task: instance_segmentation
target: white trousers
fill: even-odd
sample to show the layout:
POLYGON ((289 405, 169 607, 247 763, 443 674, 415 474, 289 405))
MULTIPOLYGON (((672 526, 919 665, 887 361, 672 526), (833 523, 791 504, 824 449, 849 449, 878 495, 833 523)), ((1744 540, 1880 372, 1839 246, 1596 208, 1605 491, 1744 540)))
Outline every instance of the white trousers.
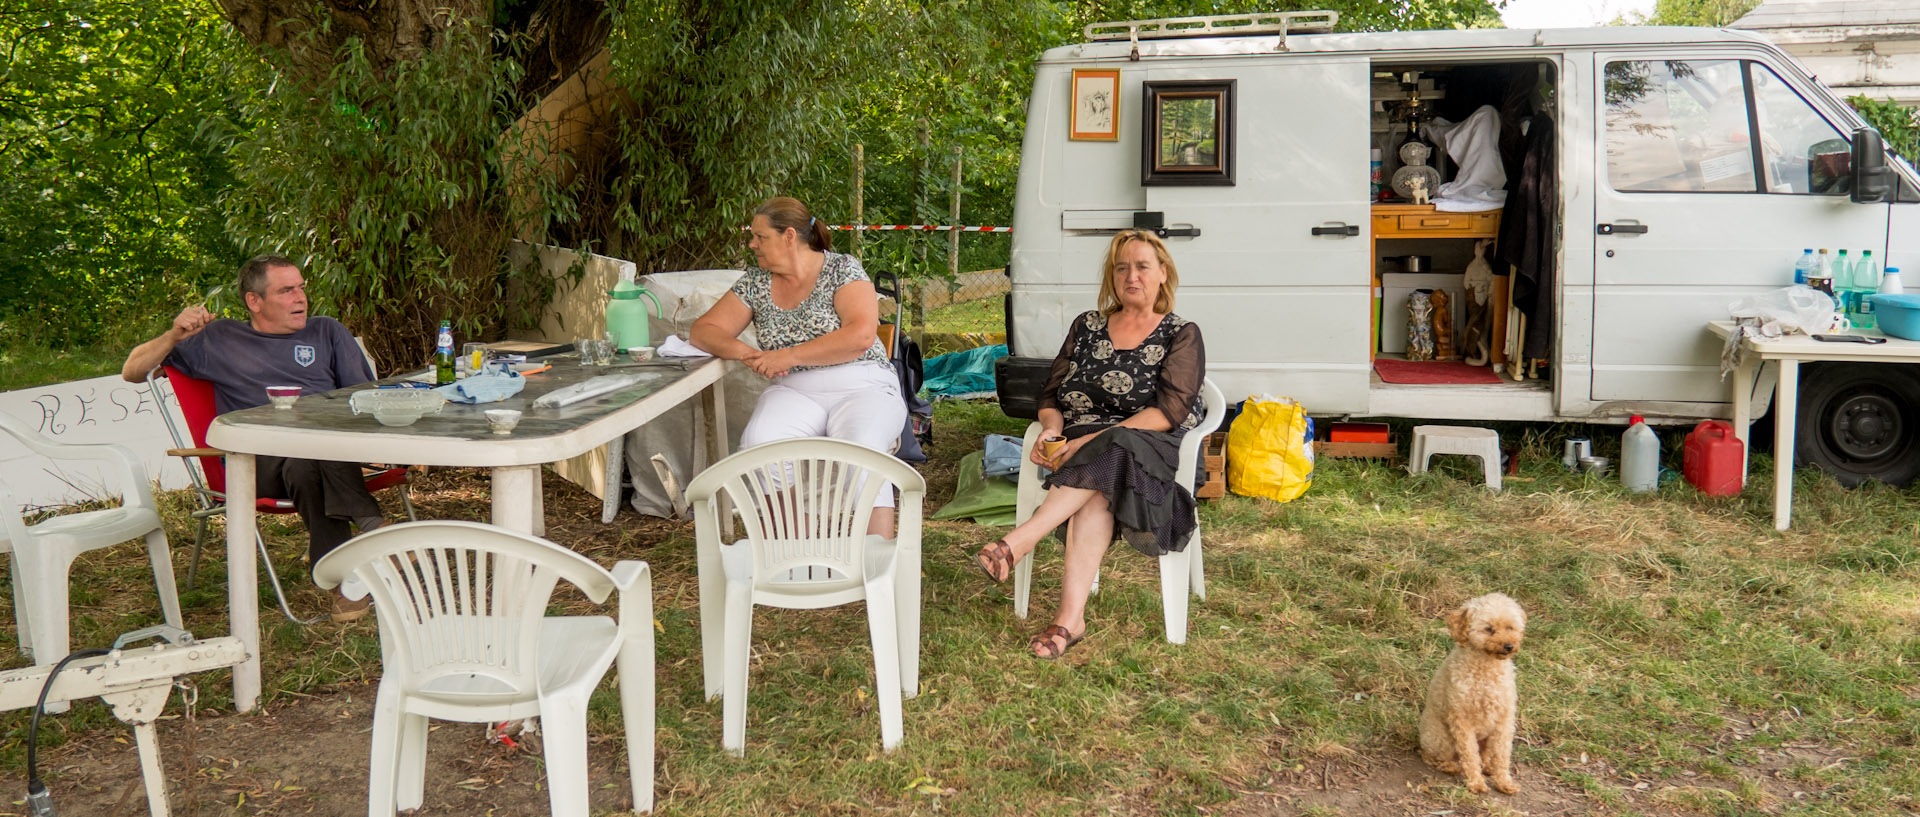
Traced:
MULTIPOLYGON (((892 367, 873 363, 856 363, 796 372, 777 378, 761 395, 741 437, 741 449, 779 440, 813 436, 824 436, 848 441, 884 453, 890 453, 898 442, 906 421, 906 407, 892 367)), ((892 485, 882 485, 874 507, 894 507, 892 485)))

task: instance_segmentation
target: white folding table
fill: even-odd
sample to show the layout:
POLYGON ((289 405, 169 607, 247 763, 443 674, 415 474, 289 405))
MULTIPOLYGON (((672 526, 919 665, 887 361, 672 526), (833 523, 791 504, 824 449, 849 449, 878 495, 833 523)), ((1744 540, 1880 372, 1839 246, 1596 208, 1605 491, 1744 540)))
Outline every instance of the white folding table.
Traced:
MULTIPOLYGON (((1799 364, 1805 362, 1920 363, 1920 342, 1889 337, 1884 344, 1816 341, 1806 334, 1794 334, 1770 339, 1743 338, 1741 359, 1732 378, 1733 426, 1744 447, 1750 452, 1749 430, 1754 383, 1764 363, 1778 363, 1778 374, 1773 405, 1775 421, 1774 457, 1775 461, 1775 528, 1784 531, 1790 527, 1795 443, 1797 436, 1797 408, 1799 364)), ((1732 321, 1710 321, 1707 329, 1723 340, 1733 333, 1732 321)), ((1875 330, 1854 330, 1853 334, 1886 337, 1875 330)))
POLYGON ((707 463, 727 455, 725 404, 722 377, 727 363, 710 357, 684 366, 584 367, 571 360, 559 361, 549 371, 529 376, 527 388, 509 400, 479 405, 451 404, 405 428, 380 426, 371 415, 352 415, 348 395, 371 384, 302 397, 287 411, 264 406, 221 415, 210 426, 207 443, 227 452, 227 533, 231 634, 244 643, 250 659, 234 668, 235 710, 245 712, 255 707, 262 684, 255 552, 253 548, 255 455, 354 462, 480 467, 492 469, 492 523, 517 531, 538 534, 542 531, 539 467, 583 454, 616 439, 697 395, 701 398, 696 417, 696 437, 705 435, 707 463), (533 408, 532 401, 544 394, 600 374, 641 374, 646 380, 628 388, 561 409, 533 408), (510 435, 492 435, 481 412, 499 408, 522 410, 524 417, 510 435))

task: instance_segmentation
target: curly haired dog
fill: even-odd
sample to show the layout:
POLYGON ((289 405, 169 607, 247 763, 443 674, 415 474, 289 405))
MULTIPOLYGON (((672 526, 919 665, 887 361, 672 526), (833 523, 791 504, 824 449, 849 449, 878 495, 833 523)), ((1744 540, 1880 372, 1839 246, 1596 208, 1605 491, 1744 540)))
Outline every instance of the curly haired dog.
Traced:
POLYGON ((1419 731, 1423 759, 1444 773, 1462 775, 1470 792, 1486 793, 1488 776, 1497 790, 1510 794, 1518 790, 1511 774, 1511 751, 1516 725, 1517 690, 1512 658, 1524 637, 1525 613, 1516 602, 1504 594, 1494 593, 1471 599, 1445 617, 1455 645, 1429 683, 1419 731))

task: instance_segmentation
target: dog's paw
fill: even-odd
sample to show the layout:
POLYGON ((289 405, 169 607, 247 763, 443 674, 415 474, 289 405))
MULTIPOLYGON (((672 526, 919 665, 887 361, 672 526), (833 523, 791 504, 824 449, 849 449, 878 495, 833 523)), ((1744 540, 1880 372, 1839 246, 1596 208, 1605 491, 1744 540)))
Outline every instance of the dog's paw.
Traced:
POLYGON ((1465 781, 1466 788, 1471 792, 1477 794, 1485 794, 1490 791, 1485 778, 1475 777, 1465 781))
POLYGON ((1493 787, 1502 793, 1510 795, 1516 793, 1518 789, 1517 783, 1509 776, 1501 775, 1493 778, 1492 783, 1493 787))
POLYGON ((1458 775, 1462 773, 1462 769, 1457 762, 1449 761, 1429 761, 1437 770, 1443 773, 1451 775, 1458 775))

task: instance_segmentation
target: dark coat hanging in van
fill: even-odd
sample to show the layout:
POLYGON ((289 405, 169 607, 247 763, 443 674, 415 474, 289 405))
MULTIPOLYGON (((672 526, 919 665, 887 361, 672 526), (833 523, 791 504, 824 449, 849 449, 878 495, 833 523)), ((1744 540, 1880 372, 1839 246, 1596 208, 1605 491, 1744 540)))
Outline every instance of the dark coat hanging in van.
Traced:
POLYGON ((1512 279, 1511 301, 1528 319, 1523 340, 1523 355, 1529 359, 1547 359, 1556 318, 1552 297, 1556 277, 1554 246, 1557 191, 1554 156, 1554 122, 1547 114, 1533 115, 1524 137, 1520 172, 1508 175, 1508 196, 1499 230, 1495 258, 1508 266, 1512 279))

